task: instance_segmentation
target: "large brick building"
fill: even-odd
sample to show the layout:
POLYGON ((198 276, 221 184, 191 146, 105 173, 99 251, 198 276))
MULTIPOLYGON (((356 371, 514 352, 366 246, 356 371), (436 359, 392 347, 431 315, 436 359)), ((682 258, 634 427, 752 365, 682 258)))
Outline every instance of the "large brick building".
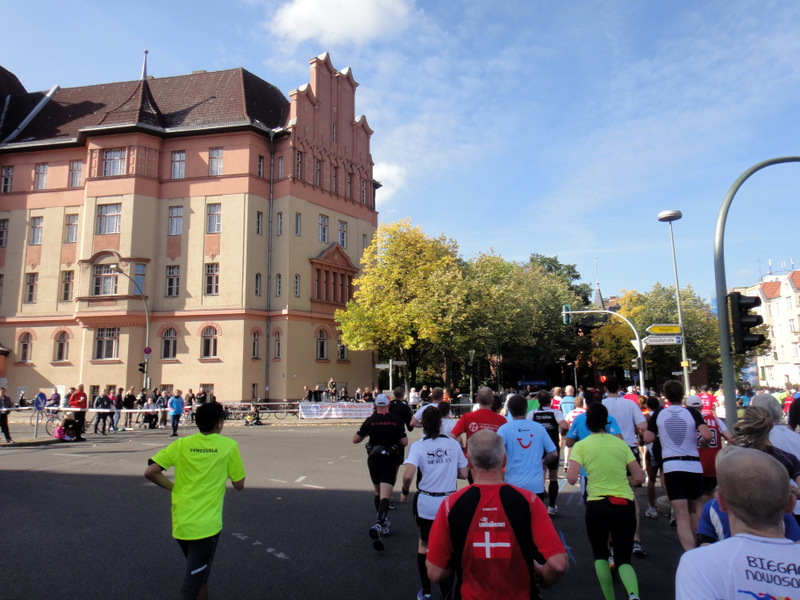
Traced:
POLYGON ((339 344, 332 313, 350 298, 361 255, 377 226, 369 127, 365 117, 355 117, 356 82, 348 69, 337 71, 326 54, 310 61, 310 82, 290 92, 288 99, 275 87, 242 68, 171 77, 154 78, 28 93, 14 74, 0 68, 0 345, 0 378, 14 395, 83 382, 88 392, 103 386, 142 386, 143 378, 137 367, 151 347, 147 367, 153 385, 184 389, 211 386, 220 400, 299 398, 304 385, 324 384, 331 377, 352 388, 372 384, 375 376, 371 352, 349 352, 339 344))

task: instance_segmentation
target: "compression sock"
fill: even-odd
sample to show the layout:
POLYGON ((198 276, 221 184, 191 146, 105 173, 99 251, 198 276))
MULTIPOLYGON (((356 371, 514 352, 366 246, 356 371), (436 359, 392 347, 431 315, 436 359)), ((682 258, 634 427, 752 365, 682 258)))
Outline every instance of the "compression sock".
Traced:
POLYGON ((549 499, 549 504, 551 507, 555 507, 559 490, 559 485, 558 481, 554 481, 550 480, 548 489, 549 499))
POLYGON ((375 510, 378 511, 380 502, 380 498, 378 495, 374 495, 374 502, 375 510))
POLYGON ((607 560, 598 559, 594 561, 595 571, 603 593, 604 598, 607 600, 614 600, 615 596, 613 582, 613 577, 607 560))
POLYGON ((617 572, 628 594, 632 594, 638 597, 639 593, 638 582, 636 574, 631 564, 622 564, 618 566, 617 572))
POLYGON ((422 590, 424 594, 431 594, 431 582, 427 574, 426 559, 426 554, 421 553, 417 553, 417 560, 418 568, 420 575, 421 584, 422 590))
POLYGON ((384 498, 379 501, 377 520, 381 523, 385 523, 384 522, 389 511, 389 507, 390 501, 388 498, 384 498))

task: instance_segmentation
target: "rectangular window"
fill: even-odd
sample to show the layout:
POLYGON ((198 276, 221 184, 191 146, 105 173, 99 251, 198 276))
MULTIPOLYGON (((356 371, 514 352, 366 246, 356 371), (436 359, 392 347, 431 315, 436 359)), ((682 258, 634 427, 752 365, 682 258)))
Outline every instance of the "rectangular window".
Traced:
POLYGON ((294 228, 294 232, 296 236, 301 236, 301 234, 302 218, 301 213, 295 213, 294 228))
POLYGON ((255 295, 257 296, 261 296, 262 292, 262 277, 260 273, 256 273, 255 278, 255 295))
POLYGON ((115 327, 110 327, 106 328, 100 328, 96 329, 95 342, 94 360, 114 359, 118 359, 119 335, 119 328, 115 327))
POLYGON ((2 168, 2 175, 0 178, 0 193, 10 193, 12 189, 13 177, 13 166, 6 166, 2 168))
POLYGON ((179 297, 180 277, 180 266, 174 265, 166 266, 166 297, 179 297))
POLYGON ((264 167, 265 161, 264 156, 260 155, 258 156, 257 169, 257 175, 260 179, 264 177, 264 167))
POLYGON ((73 300, 74 271, 62 271, 61 276, 61 301, 68 302, 73 300))
POLYGON ((211 148, 209 151, 209 175, 214 176, 218 176, 223 174, 223 148, 211 148))
POLYGON ((280 333, 276 332, 274 336, 274 358, 279 359, 281 358, 281 338, 280 333))
POLYGON ((333 144, 334 143, 336 143, 337 139, 337 130, 336 123, 332 123, 332 133, 331 135, 333 144))
POLYGON ((281 274, 277 274, 275 278, 275 296, 278 297, 282 295, 282 276, 281 274))
POLYGON ((42 190, 46 189, 47 185, 47 181, 48 163, 39 163, 41 164, 36 164, 35 168, 34 189, 37 190, 42 190))
POLYGON ((278 236, 282 235, 283 229, 283 216, 282 212, 278 212, 276 215, 276 235, 278 236))
POLYGON ((347 222, 343 221, 338 221, 338 241, 339 245, 343 248, 347 248, 347 222))
POLYGON ((260 337, 258 332, 253 332, 252 337, 252 341, 251 358, 259 358, 259 339, 260 337))
POLYGON ((331 170, 331 191, 335 196, 338 192, 337 187, 338 167, 333 166, 331 170))
POLYGON ((38 281, 38 273, 27 273, 26 276, 26 280, 25 303, 36 303, 37 299, 38 281))
POLYGON ((136 285, 136 293, 144 295, 145 291, 146 279, 146 263, 135 263, 134 268, 134 281, 136 285))
POLYGON ((362 204, 366 204, 367 198, 367 193, 366 180, 362 179, 361 182, 361 202, 362 204))
POLYGON ((790 332, 795 333, 796 331, 795 319, 790 319, 788 322, 790 332))
POLYGON ((186 155, 185 150, 172 151, 171 175, 172 179, 181 179, 185 178, 185 169, 186 155))
POLYGON ((82 161, 79 160, 75 161, 70 161, 69 166, 69 187, 73 188, 77 188, 82 186, 82 161))
POLYGON ((113 269, 111 265, 103 264, 94 266, 93 283, 93 296, 114 295, 117 293, 117 272, 113 269))
POLYGON ((207 263, 205 266, 205 295, 218 295, 219 291, 219 263, 207 263))
POLYGON ((9 219, 0 219, 0 247, 7 247, 8 239, 8 233, 9 219))
POLYGON ((324 215, 319 215, 318 224, 318 238, 320 242, 327 243, 328 241, 328 216, 324 215))
POLYGON ((43 217, 31 217, 31 226, 30 245, 42 245, 43 229, 43 217))
POLYGON ((3 288, 4 282, 4 275, 2 274, 0 274, 0 303, 2 303, 3 288))
POLYGON ((121 217, 121 204, 110 204, 106 205, 98 205, 97 210, 97 222, 96 235, 115 234, 120 233, 121 217))
POLYGON ((321 186, 321 162, 318 158, 315 162, 314 184, 317 188, 321 186))
POLYGON ((168 235, 173 236, 180 235, 182 234, 183 206, 169 206, 169 230, 168 235))
POLYGON ((352 199, 352 175, 351 173, 347 173, 346 178, 346 184, 345 197, 348 199, 352 199))
POLYGON ((302 180, 303 152, 297 151, 296 155, 295 176, 297 179, 302 180))
POLYGON ((213 233, 219 233, 221 230, 221 204, 217 203, 207 205, 207 228, 206 232, 210 234, 213 233))
POLYGON ((296 297, 300 297, 301 291, 301 279, 299 274, 295 274, 294 279, 294 296, 296 297))
POLYGON ((123 175, 125 174, 125 149, 112 149, 110 150, 105 150, 103 156, 103 176, 105 177, 123 175))
POLYGON ((283 156, 282 156, 278 158, 278 178, 281 179, 284 177, 284 160, 283 156))
POLYGON ((263 235, 263 231, 264 213, 260 211, 257 211, 256 216, 256 231, 257 235, 263 235))
POLYGON ((366 249, 368 246, 368 238, 367 234, 362 234, 362 251, 366 249))
POLYGON ((76 243, 78 234, 78 214, 67 214, 65 220, 65 230, 64 243, 76 243))

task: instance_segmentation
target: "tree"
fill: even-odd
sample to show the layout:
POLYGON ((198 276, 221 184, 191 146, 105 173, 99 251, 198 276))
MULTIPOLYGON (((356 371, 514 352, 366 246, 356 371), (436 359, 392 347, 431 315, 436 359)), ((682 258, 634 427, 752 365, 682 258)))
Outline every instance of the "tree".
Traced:
POLYGON ((342 334, 342 343, 354 350, 373 350, 394 359, 398 353, 407 361, 411 379, 411 385, 415 385, 417 368, 425 354, 447 337, 462 319, 463 297, 458 291, 462 284, 462 274, 457 258, 457 244, 443 236, 435 239, 426 236, 420 227, 412 227, 409 219, 382 225, 377 230, 372 242, 362 255, 362 271, 354 283, 356 290, 352 299, 343 310, 337 310, 334 315, 342 334))

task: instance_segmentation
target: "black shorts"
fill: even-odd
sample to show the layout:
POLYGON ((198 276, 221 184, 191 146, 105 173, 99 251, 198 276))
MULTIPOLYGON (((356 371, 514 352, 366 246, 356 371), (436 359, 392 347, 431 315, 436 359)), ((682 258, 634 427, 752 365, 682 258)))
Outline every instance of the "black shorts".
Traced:
POLYGON ((395 485, 398 469, 397 461, 395 457, 378 455, 368 457, 368 467, 371 480, 374 485, 378 485, 382 483, 389 484, 393 486, 395 485))
POLYGON ((220 534, 219 533, 213 536, 196 540, 184 540, 176 539, 187 560, 185 577, 181 589, 181 599, 196 599, 201 588, 208 579, 220 534))
POLYGON ((683 471, 675 471, 663 474, 664 482, 669 500, 696 500, 703 494, 703 475, 700 473, 691 473, 683 471))
MULTIPOLYGON (((636 462, 641 465, 641 457, 640 450, 638 446, 629 446, 634 456, 636 462)), ((631 475, 630 471, 626 468, 626 472, 629 477, 631 475)))
POLYGON ((703 478, 703 496, 715 494, 714 493, 717 487, 717 477, 708 477, 704 475, 703 478))

